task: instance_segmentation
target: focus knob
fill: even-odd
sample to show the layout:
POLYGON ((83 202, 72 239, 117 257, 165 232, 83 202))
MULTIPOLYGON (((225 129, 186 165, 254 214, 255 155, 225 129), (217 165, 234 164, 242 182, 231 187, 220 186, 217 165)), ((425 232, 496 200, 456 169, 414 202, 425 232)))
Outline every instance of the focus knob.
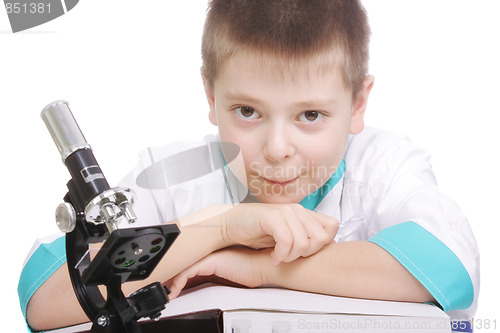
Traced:
POLYGON ((60 230, 65 233, 68 233, 73 231, 75 227, 76 223, 76 212, 74 208, 71 204, 67 203, 62 203, 57 206, 55 215, 56 219, 56 223, 60 230))

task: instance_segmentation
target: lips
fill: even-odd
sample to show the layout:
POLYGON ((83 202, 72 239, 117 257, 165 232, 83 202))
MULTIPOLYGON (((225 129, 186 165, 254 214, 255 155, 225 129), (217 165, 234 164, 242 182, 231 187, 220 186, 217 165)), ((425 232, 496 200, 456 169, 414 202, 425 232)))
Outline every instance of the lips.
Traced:
POLYGON ((265 181, 273 185, 285 186, 292 183, 298 179, 299 178, 298 176, 296 177, 288 180, 284 179, 271 179, 263 178, 265 181))

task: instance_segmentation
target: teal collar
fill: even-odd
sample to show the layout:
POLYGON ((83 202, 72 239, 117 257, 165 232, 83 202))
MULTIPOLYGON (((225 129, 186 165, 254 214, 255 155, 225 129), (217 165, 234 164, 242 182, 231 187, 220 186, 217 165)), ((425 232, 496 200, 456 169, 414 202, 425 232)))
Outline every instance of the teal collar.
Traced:
POLYGON ((336 171, 324 185, 320 188, 314 192, 305 197, 300 203, 303 207, 310 210, 314 210, 326 196, 335 186, 340 180, 343 177, 345 169, 345 162, 343 159, 336 171))

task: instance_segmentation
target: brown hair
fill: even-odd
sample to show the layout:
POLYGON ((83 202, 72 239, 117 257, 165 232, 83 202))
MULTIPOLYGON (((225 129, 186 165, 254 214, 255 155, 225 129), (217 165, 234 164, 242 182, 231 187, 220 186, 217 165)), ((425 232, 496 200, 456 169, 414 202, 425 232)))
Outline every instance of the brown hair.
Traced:
POLYGON ((300 66, 306 60, 328 57, 328 66, 333 63, 341 65, 343 78, 347 88, 351 89, 354 97, 367 73, 368 61, 368 48, 370 32, 366 12, 358 0, 210 0, 202 41, 202 57, 203 63, 202 72, 209 85, 213 84, 220 66, 227 58, 236 53, 247 52, 276 59, 275 63, 286 63, 290 66, 300 66))

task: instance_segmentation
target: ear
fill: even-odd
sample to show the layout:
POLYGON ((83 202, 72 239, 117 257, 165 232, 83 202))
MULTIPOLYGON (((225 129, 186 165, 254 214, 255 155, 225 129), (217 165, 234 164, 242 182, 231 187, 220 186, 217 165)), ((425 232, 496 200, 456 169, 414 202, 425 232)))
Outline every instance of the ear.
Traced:
POLYGON ((350 130, 350 134, 359 134, 363 130, 364 126, 364 117, 367 105, 369 95, 374 84, 374 76, 368 74, 363 81, 361 87, 358 92, 357 96, 354 102, 351 117, 350 130))
POLYGON ((210 108, 208 118, 209 116, 209 120, 213 125, 217 126, 217 121, 215 111, 215 101, 213 89, 213 85, 209 83, 205 76, 203 74, 203 70, 202 68, 201 73, 205 94, 210 108))

